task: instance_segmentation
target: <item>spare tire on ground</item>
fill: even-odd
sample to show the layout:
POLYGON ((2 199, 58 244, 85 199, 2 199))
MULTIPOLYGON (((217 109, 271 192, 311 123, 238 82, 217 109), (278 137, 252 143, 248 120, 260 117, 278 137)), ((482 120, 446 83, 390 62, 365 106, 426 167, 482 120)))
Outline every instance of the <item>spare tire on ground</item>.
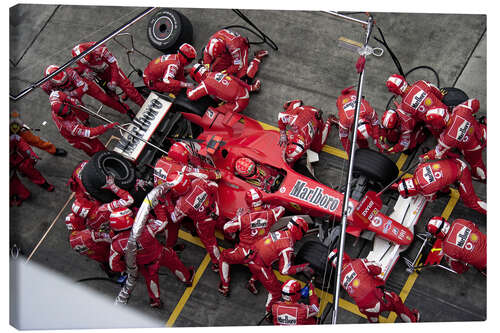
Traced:
POLYGON ((136 175, 135 170, 131 162, 126 159, 122 156, 115 152, 106 150, 97 153, 91 157, 82 171, 82 183, 91 196, 100 201, 106 203, 116 199, 116 195, 112 191, 101 189, 101 188, 106 182, 106 175, 113 175, 115 178, 115 184, 119 187, 126 190, 130 190, 134 187, 136 180, 136 175))
POLYGON ((465 92, 458 88, 450 87, 444 87, 446 88, 441 88, 441 90, 444 94, 442 101, 446 106, 453 107, 462 103, 469 99, 468 95, 465 92))
POLYGON ((364 148, 356 150, 353 169, 353 173, 359 175, 364 175, 369 179, 380 183, 384 186, 388 185, 392 181, 398 176, 399 170, 394 162, 386 156, 376 151, 367 148, 364 148))
POLYGON ((163 8, 156 12, 150 20, 148 24, 147 33, 149 41, 153 47, 164 53, 175 53, 180 45, 184 43, 188 43, 192 44, 193 38, 193 28, 191 22, 181 13, 173 9, 163 8))

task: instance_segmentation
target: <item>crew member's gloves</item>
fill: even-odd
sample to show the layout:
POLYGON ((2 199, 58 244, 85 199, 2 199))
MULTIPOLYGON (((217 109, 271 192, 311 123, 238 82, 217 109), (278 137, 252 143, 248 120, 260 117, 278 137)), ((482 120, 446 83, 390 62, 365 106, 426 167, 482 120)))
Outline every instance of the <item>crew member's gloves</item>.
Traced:
POLYGON ((117 87, 117 83, 115 81, 111 81, 107 83, 107 88, 114 92, 115 92, 117 87))
POLYGON ((118 125, 120 124, 117 122, 113 122, 115 123, 109 123, 105 125, 104 126, 106 130, 108 130, 113 128, 118 125))
POLYGON ((184 82, 180 82, 180 87, 185 88, 193 88, 194 86, 194 84, 192 83, 184 82))
POLYGON ((279 145, 282 147, 286 145, 287 143, 287 137, 285 131, 281 131, 280 134, 279 145))

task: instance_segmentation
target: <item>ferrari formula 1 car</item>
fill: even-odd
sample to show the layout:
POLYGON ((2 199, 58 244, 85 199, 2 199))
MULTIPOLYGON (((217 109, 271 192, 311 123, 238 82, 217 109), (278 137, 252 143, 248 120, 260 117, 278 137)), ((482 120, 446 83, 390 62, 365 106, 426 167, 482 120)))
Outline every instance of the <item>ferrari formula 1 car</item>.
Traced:
MULTIPOLYGON (((280 134, 276 131, 263 129, 262 125, 254 119, 235 113, 219 113, 210 108, 212 101, 208 98, 195 102, 190 101, 182 94, 175 97, 152 92, 133 121, 111 151, 97 154, 89 161, 93 172, 82 172, 82 181, 91 194, 102 201, 112 200, 112 194, 106 190, 100 190, 100 183, 104 182, 104 174, 113 173, 118 185, 130 190, 139 204, 147 191, 134 192, 135 178, 143 179, 152 186, 154 177, 161 177, 165 172, 162 168, 160 157, 165 154, 173 141, 182 140, 191 144, 198 153, 202 167, 220 169, 223 175, 219 183, 220 214, 227 219, 234 217, 239 208, 246 207, 245 192, 256 184, 234 173, 234 165, 237 158, 246 157, 252 159, 259 166, 269 170, 269 180, 260 188, 266 202, 283 205, 290 215, 306 215, 317 238, 303 245, 297 259, 310 262, 316 272, 324 272, 327 254, 339 236, 339 231, 334 222, 340 220, 342 212, 343 193, 298 172, 284 161, 283 153, 278 144, 280 134)), ((374 239, 374 247, 367 257, 381 263, 383 270, 380 277, 386 280, 401 252, 406 249, 413 240, 413 229, 427 201, 421 196, 405 199, 400 196, 387 216, 368 202, 361 215, 367 218, 357 218, 353 213, 358 202, 369 189, 380 189, 398 176, 398 169, 390 159, 370 149, 357 150, 355 170, 356 176, 349 207, 347 232, 355 236, 364 235, 374 239)))

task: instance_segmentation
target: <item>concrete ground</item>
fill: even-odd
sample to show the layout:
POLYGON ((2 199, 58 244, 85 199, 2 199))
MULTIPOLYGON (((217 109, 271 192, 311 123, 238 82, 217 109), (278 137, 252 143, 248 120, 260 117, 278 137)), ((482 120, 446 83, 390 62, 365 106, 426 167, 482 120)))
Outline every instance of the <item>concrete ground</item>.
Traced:
MULTIPOLYGON (((252 51, 261 47, 270 50, 270 56, 263 61, 257 77, 262 80, 262 91, 253 97, 244 113, 265 123, 276 125, 276 117, 284 101, 296 98, 319 107, 326 113, 336 113, 335 100, 343 88, 358 84, 355 66, 357 55, 336 45, 340 36, 363 42, 364 32, 359 25, 341 20, 323 12, 299 11, 243 10, 245 14, 278 45, 279 51, 273 51, 266 45, 252 47, 252 51)), ((20 111, 24 122, 34 129, 41 129, 36 133, 69 152, 67 157, 55 157, 37 149, 41 159, 36 166, 57 190, 50 194, 23 179, 33 196, 20 207, 10 208, 10 247, 18 247, 23 261, 27 258, 75 281, 83 278, 104 276, 96 264, 72 251, 69 247, 64 219, 70 208, 70 191, 66 184, 77 163, 87 157, 83 152, 73 149, 59 134, 51 118, 48 97, 40 88, 18 101, 10 103, 10 108, 20 111)), ((486 15, 474 15, 384 13, 374 12, 376 23, 406 72, 417 66, 428 65, 439 73, 441 87, 457 87, 481 101, 480 115, 486 115, 486 15)), ((10 94, 15 94, 41 78, 48 64, 62 64, 71 58, 71 48, 78 43, 100 39, 145 9, 134 7, 112 7, 33 5, 22 4, 10 8, 10 94)), ((184 232, 180 238, 187 246, 180 259, 197 270, 197 284, 192 288, 185 289, 168 271, 161 271, 160 284, 165 307, 161 310, 150 310, 144 283, 139 283, 128 305, 168 325, 182 327, 254 325, 263 317, 266 294, 262 287, 259 296, 251 296, 243 287, 249 273, 245 267, 235 267, 232 272, 232 294, 227 299, 217 293, 218 276, 207 269, 206 253, 197 239, 184 232)), ((388 288, 400 294, 409 307, 419 309, 425 322, 481 321, 486 320, 486 278, 473 269, 459 277, 441 270, 427 270, 409 275, 400 260, 388 280, 388 288)), ((229 9, 191 9, 179 8, 191 21, 194 28, 194 46, 200 51, 210 35, 222 27, 245 23, 229 9)), ((385 79, 396 70, 387 50, 382 57, 368 57, 364 94, 379 115, 383 113, 390 95, 385 86, 385 79)), ((460 217, 475 221, 486 232, 486 218, 449 197, 442 197, 429 204, 416 231, 423 231, 424 222, 434 215, 448 215, 452 219, 460 217)), ((346 168, 346 162, 341 156, 337 130, 333 130, 327 142, 333 149, 331 154, 324 152, 316 168, 320 179, 335 186, 343 182, 342 170, 346 168)), ((162 54, 150 46, 146 36, 147 18, 127 30, 134 36, 135 48, 154 58, 162 54)), ((343 301, 338 319, 339 323, 363 323, 367 320, 361 317, 347 294, 341 293, 343 301)), ((113 300, 119 290, 119 285, 97 280, 83 283, 113 300)), ((132 70, 123 49, 114 41, 107 44, 127 74, 132 70)), ((348 250, 363 255, 369 251, 370 244, 348 237, 348 250)), ((426 79, 437 83, 429 71, 421 70, 408 75, 409 81, 426 79)), ((124 123, 128 118, 104 106, 103 114, 111 119, 124 123)), ((134 53, 131 57, 134 66, 143 69, 150 60, 134 53)), ((486 184, 474 183, 478 196, 486 201, 486 184)), ((98 103, 86 96, 84 102, 97 108, 98 103)), ((131 79, 140 86, 142 80, 133 73, 131 79)), ((394 314, 386 314, 385 321, 394 322, 394 314)), ((436 142, 429 138, 425 145, 430 148, 436 142)), ((322 309, 331 295, 322 297, 322 309)), ((102 137, 104 143, 112 136, 109 132, 102 137)), ((393 161, 400 161, 405 155, 395 155, 393 161)), ((369 45, 381 47, 373 38, 369 45)), ((365 19, 364 14, 353 14, 356 18, 365 19)), ((374 36, 380 38, 379 32, 374 30, 374 36)), ((92 118, 92 126, 100 122, 92 118)), ((408 257, 416 251, 410 248, 408 257)), ((135 111, 139 108, 129 103, 135 111)))

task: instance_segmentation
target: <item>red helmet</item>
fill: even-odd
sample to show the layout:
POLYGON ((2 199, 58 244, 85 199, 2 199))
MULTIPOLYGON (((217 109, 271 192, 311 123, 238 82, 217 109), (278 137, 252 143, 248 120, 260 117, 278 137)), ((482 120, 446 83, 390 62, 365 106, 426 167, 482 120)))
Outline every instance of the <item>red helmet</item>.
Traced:
POLYGON ((294 241, 299 241, 297 240, 303 239, 302 238, 308 230, 308 225, 306 221, 302 218, 297 216, 293 216, 290 220, 287 226, 294 239, 294 241))
POLYGON ((327 262, 334 268, 336 268, 338 259, 338 252, 336 248, 332 250, 328 256, 327 262))
POLYGON ((293 279, 290 279, 285 282, 282 287, 282 299, 285 301, 296 303, 300 298, 301 296, 301 286, 299 282, 293 279))
POLYGON ((393 74, 387 79, 386 84, 387 87, 389 91, 397 95, 401 95, 404 93, 408 86, 408 84, 403 76, 397 74, 393 74))
POLYGON ((290 100, 285 102, 283 106, 283 109, 286 110, 290 107, 293 109, 294 108, 299 107, 303 105, 303 101, 299 99, 294 99, 296 100, 290 100))
POLYGON ((446 220, 446 219, 440 216, 435 216, 430 219, 426 227, 428 232, 435 236, 436 237, 442 239, 444 239, 449 231, 450 227, 450 225, 446 220))
POLYGON ((427 112, 425 116, 426 118, 426 122, 430 124, 433 128, 438 129, 440 129, 446 126, 450 118, 448 111, 444 108, 435 108, 428 111, 427 112))
POLYGON ((129 208, 125 207, 121 207, 112 210, 109 219, 109 224, 111 229, 116 232, 123 231, 129 229, 133 226, 134 221, 133 212, 129 208))
MULTIPOLYGON (((73 47, 72 52, 73 57, 79 56, 79 55, 85 51, 86 51, 86 49, 83 45, 85 44, 79 44, 73 47)), ((92 52, 90 52, 90 53, 83 57, 78 61, 82 63, 83 64, 88 64, 90 61, 92 52)))
POLYGON ((178 50, 178 54, 179 54, 185 59, 184 64, 188 64, 190 63, 196 58, 197 54, 195 49, 192 45, 187 43, 183 43, 179 48, 178 50))
POLYGON ((176 161, 180 162, 184 164, 188 164, 189 163, 189 159, 192 154, 192 152, 191 147, 187 144, 183 142, 175 142, 170 148, 168 153, 168 157, 169 157, 176 161))
POLYGON ((234 169, 236 174, 241 176, 244 177, 249 177, 253 176, 256 172, 257 170, 256 163, 251 159, 246 157, 242 157, 238 159, 237 159, 235 163, 234 169))
POLYGON ((217 38, 214 38, 210 39, 205 49, 205 51, 211 56, 209 57, 215 58, 221 55, 223 52, 225 48, 224 42, 217 38))
POLYGON ((262 205, 262 194, 260 190, 256 188, 250 188, 246 193, 245 198, 248 206, 253 208, 258 207, 262 205))
POLYGON ((468 99, 468 100, 464 102, 457 106, 457 107, 460 106, 466 107, 470 109, 472 114, 474 114, 478 111, 480 107, 480 103, 479 100, 475 99, 468 99))
POLYGON ((293 136, 295 137, 291 137, 291 139, 288 143, 286 147, 285 154, 285 158, 287 162, 287 163, 291 163, 297 160, 299 156, 303 153, 304 149, 304 144, 305 144, 303 139, 302 136, 293 136))
POLYGON ((67 115, 71 112, 71 106, 67 103, 65 103, 67 96, 66 94, 60 91, 52 91, 49 96, 49 103, 50 101, 52 111, 57 115, 63 117, 67 115))
POLYGON ((418 194, 418 192, 415 181, 412 177, 404 179, 403 179, 399 182, 398 186, 398 190, 400 194, 403 198, 414 196, 418 194))
POLYGON ((398 119, 398 115, 396 111, 391 109, 385 111, 382 117, 381 122, 383 127, 387 129, 393 129, 397 125, 398 119))
POLYGON ((181 196, 187 193, 191 187, 191 182, 189 178, 183 172, 177 171, 178 172, 173 172, 168 175, 166 181, 166 182, 170 189, 173 193, 174 194, 178 196, 181 196))
POLYGON ((190 75, 193 80, 199 83, 203 80, 208 73, 207 67, 201 64, 194 64, 190 71, 190 75))
MULTIPOLYGON (((55 75, 50 79, 53 84, 58 85, 63 85, 67 82, 68 78, 68 76, 64 70, 55 75)), ((56 65, 51 65, 46 68, 45 72, 45 76, 48 76, 59 69, 60 67, 56 65)))

